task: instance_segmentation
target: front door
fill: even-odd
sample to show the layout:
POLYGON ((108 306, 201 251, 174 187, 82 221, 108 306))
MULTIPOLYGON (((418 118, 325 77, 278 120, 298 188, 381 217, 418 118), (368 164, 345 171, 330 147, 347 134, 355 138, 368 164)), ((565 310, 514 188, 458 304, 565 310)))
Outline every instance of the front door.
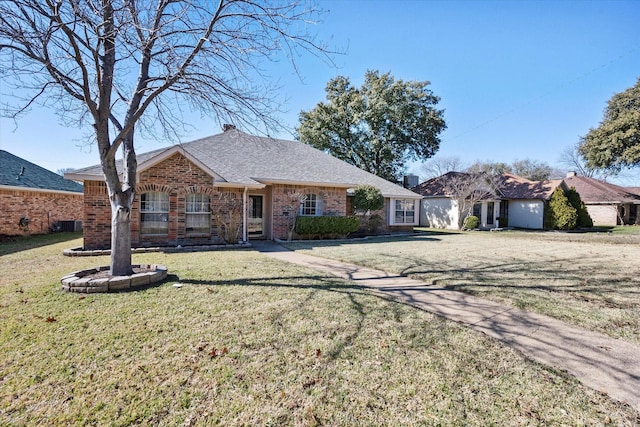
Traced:
POLYGON ((248 237, 256 239, 257 238, 264 238, 263 215, 263 195, 249 195, 248 229, 248 237))

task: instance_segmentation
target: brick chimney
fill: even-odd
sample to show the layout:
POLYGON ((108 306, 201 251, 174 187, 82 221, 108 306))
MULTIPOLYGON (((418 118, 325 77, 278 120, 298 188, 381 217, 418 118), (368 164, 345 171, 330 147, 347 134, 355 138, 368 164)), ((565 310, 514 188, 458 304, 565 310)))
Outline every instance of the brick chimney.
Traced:
POLYGON ((231 124, 223 124, 222 128, 224 133, 230 130, 235 130, 236 128, 236 126, 231 124))

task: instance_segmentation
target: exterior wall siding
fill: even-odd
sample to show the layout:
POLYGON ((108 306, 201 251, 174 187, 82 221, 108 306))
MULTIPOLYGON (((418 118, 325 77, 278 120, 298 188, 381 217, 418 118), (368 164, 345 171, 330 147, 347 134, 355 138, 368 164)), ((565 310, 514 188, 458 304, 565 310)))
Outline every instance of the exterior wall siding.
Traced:
POLYGON ((458 212, 457 201, 450 198, 431 198, 421 200, 420 219, 420 226, 443 229, 458 229, 458 212))
POLYGON ((41 234, 48 233, 55 222, 70 220, 83 220, 83 193, 71 194, 52 193, 44 191, 28 191, 8 189, 0 189, 0 234, 9 235, 41 234), (22 217, 28 217, 30 222, 28 230, 20 228, 18 224, 22 217))
POLYGON ((544 213, 544 202, 541 200, 510 200, 508 210, 508 226, 511 227, 531 229, 543 229, 544 213))

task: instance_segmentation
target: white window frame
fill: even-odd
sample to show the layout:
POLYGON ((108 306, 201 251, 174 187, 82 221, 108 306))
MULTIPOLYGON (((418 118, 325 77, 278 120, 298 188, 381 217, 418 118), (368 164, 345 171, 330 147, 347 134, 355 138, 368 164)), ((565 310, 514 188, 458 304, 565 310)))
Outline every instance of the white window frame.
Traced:
POLYGON ((140 194, 140 234, 145 236, 158 235, 168 235, 169 229, 169 194, 164 192, 151 191, 140 194), (144 226, 145 222, 159 224, 164 224, 162 228, 158 227, 153 227, 149 232, 144 226), (148 220, 144 220, 145 216, 158 218, 152 221, 148 220))
POLYGON ((301 216, 320 216, 322 212, 322 199, 315 194, 311 193, 306 195, 304 199, 300 205, 299 214, 301 216))
POLYGON ((419 225, 419 205, 420 199, 415 199, 393 198, 390 199, 389 214, 389 225, 408 225, 415 226, 419 225), (413 222, 407 222, 407 213, 411 210, 406 209, 409 205, 413 206, 413 222), (396 219, 396 213, 402 211, 403 222, 398 222, 396 219), (399 202, 401 205, 397 206, 399 202))
POLYGON ((196 236, 211 235, 211 219, 210 198, 207 194, 201 193, 190 193, 186 195, 185 202, 185 232, 187 236, 196 236), (205 230, 205 227, 199 228, 195 231, 193 230, 189 231, 191 220, 200 219, 195 221, 195 225, 201 223, 204 216, 207 225, 205 230))

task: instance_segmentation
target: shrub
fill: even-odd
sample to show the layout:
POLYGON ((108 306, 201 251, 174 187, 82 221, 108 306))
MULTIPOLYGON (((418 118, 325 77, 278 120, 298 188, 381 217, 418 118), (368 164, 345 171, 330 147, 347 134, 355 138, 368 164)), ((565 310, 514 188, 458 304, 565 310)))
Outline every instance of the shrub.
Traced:
POLYGON ((497 218, 499 227, 502 228, 508 227, 508 217, 499 217, 497 218))
POLYGON ((384 220, 382 216, 377 214, 374 214, 369 216, 367 220, 366 228, 368 233, 371 234, 377 234, 381 226, 384 224, 384 220))
POLYGON ((374 211, 382 209, 384 206, 384 198, 379 189, 370 185, 361 185, 355 189, 353 201, 353 208, 356 213, 364 214, 370 211, 374 211))
POLYGON ((332 237, 343 237, 354 231, 358 230, 359 222, 356 217, 322 216, 302 216, 297 218, 296 223, 295 230, 298 235, 305 236, 310 238, 317 237, 321 238, 332 237))
POLYGON ((479 227, 480 222, 478 217, 473 215, 466 217, 463 228, 466 229, 474 229, 479 227))
POLYGON ((559 187, 554 190, 554 191, 548 204, 545 205, 545 227, 551 229, 571 230, 576 227, 578 215, 576 210, 570 203, 563 190, 559 187))
POLYGON ((577 215, 577 219, 576 226, 579 227, 589 228, 593 227, 593 222, 579 194, 576 190, 575 187, 571 187, 565 194, 571 206, 576 209, 577 215))

